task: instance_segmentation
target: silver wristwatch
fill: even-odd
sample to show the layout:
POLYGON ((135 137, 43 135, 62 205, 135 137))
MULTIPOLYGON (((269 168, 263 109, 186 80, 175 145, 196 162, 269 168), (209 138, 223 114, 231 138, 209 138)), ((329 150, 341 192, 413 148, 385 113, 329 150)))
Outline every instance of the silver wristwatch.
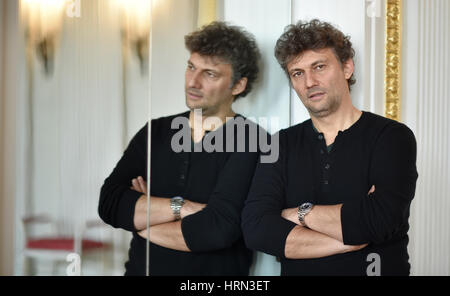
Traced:
POLYGON ((311 211, 314 206, 312 203, 307 202, 302 204, 298 207, 298 217, 299 221, 302 226, 307 227, 306 223, 305 222, 305 216, 311 211))
POLYGON ((184 199, 182 197, 178 196, 171 198, 170 205, 171 208, 176 219, 176 220, 180 220, 181 219, 180 210, 184 203, 184 199))

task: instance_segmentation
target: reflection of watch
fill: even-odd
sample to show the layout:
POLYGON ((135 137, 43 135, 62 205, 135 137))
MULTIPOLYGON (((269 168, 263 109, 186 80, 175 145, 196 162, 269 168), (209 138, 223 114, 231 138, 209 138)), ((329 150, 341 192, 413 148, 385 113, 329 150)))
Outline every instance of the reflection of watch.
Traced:
POLYGON ((305 216, 311 211, 314 206, 313 204, 308 202, 309 203, 304 203, 298 207, 298 218, 300 222, 300 223, 303 227, 307 227, 306 223, 305 222, 305 216))
POLYGON ((184 199, 182 197, 178 196, 171 198, 170 206, 177 221, 181 219, 180 213, 181 207, 182 207, 184 203, 184 199))

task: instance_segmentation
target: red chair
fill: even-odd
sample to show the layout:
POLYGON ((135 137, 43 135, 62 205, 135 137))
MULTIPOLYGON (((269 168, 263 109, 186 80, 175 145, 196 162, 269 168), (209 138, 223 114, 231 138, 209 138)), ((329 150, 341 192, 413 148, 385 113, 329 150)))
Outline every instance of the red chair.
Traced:
POLYGON ((52 261, 52 274, 55 274, 57 263, 65 262, 69 254, 74 253, 78 254, 82 260, 88 255, 100 252, 104 253, 111 251, 111 242, 102 241, 85 238, 86 232, 97 227, 109 227, 100 220, 92 220, 75 227, 74 235, 70 237, 58 234, 57 228, 57 224, 46 215, 39 215, 26 217, 22 219, 25 236, 25 244, 23 252, 23 268, 25 276, 30 274, 29 267, 31 259, 40 259, 52 261), (51 235, 31 236, 30 228, 37 225, 43 225, 45 224, 49 225, 51 229, 51 235))

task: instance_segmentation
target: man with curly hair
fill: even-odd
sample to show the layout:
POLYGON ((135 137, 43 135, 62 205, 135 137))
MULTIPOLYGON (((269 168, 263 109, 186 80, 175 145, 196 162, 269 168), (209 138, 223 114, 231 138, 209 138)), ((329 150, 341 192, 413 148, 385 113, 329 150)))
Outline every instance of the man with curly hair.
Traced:
POLYGON ((276 44, 275 55, 311 118, 302 123, 280 131, 279 136, 279 157, 277 162, 268 164, 258 163, 255 175, 243 213, 243 229, 245 241, 249 247, 280 257, 282 275, 408 275, 410 268, 407 249, 409 208, 414 195, 417 177, 416 162, 416 142, 412 131, 403 124, 371 113, 358 110, 352 103, 350 93, 351 85, 355 83, 353 58, 355 53, 349 38, 327 22, 313 20, 288 26, 276 44))
POLYGON ((256 165, 258 152, 249 150, 249 130, 255 126, 246 125, 245 143, 239 143, 239 139, 229 137, 228 131, 235 131, 236 127, 232 122, 243 117, 232 110, 232 105, 235 100, 248 94, 258 74, 259 51, 253 36, 238 27, 221 22, 214 22, 185 37, 185 44, 190 53, 185 74, 185 96, 188 112, 152 120, 151 126, 150 229, 147 229, 147 140, 148 126, 143 127, 132 140, 112 173, 105 181, 100 194, 99 215, 107 224, 133 232, 129 254, 129 260, 125 265, 127 275, 146 275, 146 240, 150 239, 149 275, 248 275, 253 253, 244 246, 240 225, 241 213, 256 165), (214 152, 202 148, 206 143, 228 145, 231 140, 231 148, 243 144, 244 151, 229 151, 216 146, 214 152), (181 140, 176 137, 183 133, 181 140))

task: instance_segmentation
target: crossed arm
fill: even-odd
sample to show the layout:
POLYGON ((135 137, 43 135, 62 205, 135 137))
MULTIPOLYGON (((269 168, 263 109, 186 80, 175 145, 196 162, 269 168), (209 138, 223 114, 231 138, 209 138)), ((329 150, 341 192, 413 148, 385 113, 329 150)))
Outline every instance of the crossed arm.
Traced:
MULTIPOLYGON (((141 176, 137 178, 132 180, 132 189, 143 194, 136 203, 134 219, 135 228, 140 231, 137 234, 146 239, 149 238, 151 242, 167 248, 182 251, 190 252, 182 233, 181 226, 181 220, 176 220, 171 208, 169 198, 165 198, 150 196, 150 228, 147 230, 147 188, 146 183, 141 176)), ((187 216, 200 211, 207 205, 186 200, 180 211, 180 215, 182 219, 187 216)))
MULTIPOLYGON (((138 176, 146 176, 145 160, 148 156, 146 147, 147 143, 148 126, 146 125, 135 135, 111 174, 106 178, 101 188, 98 209, 98 213, 101 219, 113 227, 136 233, 141 232, 142 236, 151 238, 151 242, 176 250, 181 250, 195 252, 208 252, 232 247, 242 236, 240 227, 241 213, 254 172, 258 157, 258 153, 252 152, 224 154, 220 156, 224 163, 206 159, 204 160, 220 166, 216 167, 219 178, 213 179, 215 174, 208 176, 208 186, 211 190, 204 205, 193 203, 195 192, 201 192, 205 190, 194 190, 181 209, 182 222, 176 221, 171 213, 169 195, 151 196, 150 221, 152 236, 147 235, 150 229, 146 230, 147 204, 147 195, 138 183, 139 187, 134 190, 129 188, 137 186, 129 181, 138 176), (191 205, 195 209, 190 211, 191 205)), ((152 130, 159 132, 161 121, 157 120, 153 123, 152 130)), ((167 172, 162 172, 164 178, 172 178, 174 174, 167 172)), ((195 173, 194 178, 202 178, 195 173)), ((160 135, 154 135, 159 139, 160 135)))
MULTIPOLYGON (((308 227, 304 227, 299 224, 297 212, 297 208, 290 208, 282 211, 282 217, 296 224, 296 225, 289 234, 286 240, 285 251, 285 257, 292 259, 296 259, 317 258, 359 250, 367 246, 367 244, 357 245, 346 245, 343 243, 341 222, 340 214, 342 203, 335 205, 315 205, 311 211, 305 217, 305 222, 308 227)), ((368 194, 372 194, 376 189, 373 185, 368 194)))
POLYGON ((297 208, 285 209, 282 213, 282 217, 297 224, 289 233, 286 239, 286 243, 284 251, 286 258, 293 259, 303 259, 318 258, 360 250, 368 245, 359 245, 355 246, 345 245, 342 241, 335 237, 341 230, 335 230, 341 226, 336 220, 336 211, 339 211, 341 205, 331 206, 314 206, 313 210, 305 217, 305 222, 308 227, 304 227, 300 225, 297 217, 297 208), (310 222, 312 219, 317 227, 313 229, 310 222), (310 218, 315 210, 313 219, 310 218))
MULTIPOLYGON (((297 208, 292 208, 283 210, 281 216, 284 218, 297 224, 289 234, 286 240, 285 251, 285 257, 293 259, 318 258, 346 252, 356 251, 368 245, 344 245, 342 241, 342 234, 340 218, 340 211, 342 204, 328 206, 316 205, 310 213, 304 218, 308 228, 299 225, 297 213, 297 208)), ((170 198, 150 197, 151 206, 150 209, 150 228, 146 229, 147 209, 147 187, 145 182, 141 176, 132 180, 132 189, 143 194, 138 200, 136 204, 134 219, 135 229, 140 230, 137 234, 146 239, 149 237, 151 242, 170 249, 189 252, 190 250, 187 245, 183 236, 181 228, 181 220, 176 221, 170 206, 170 198)), ((187 216, 200 211, 207 205, 186 200, 185 203, 181 209, 180 214, 182 219, 187 216)), ((376 187, 372 187, 370 193, 374 191, 376 187)))

